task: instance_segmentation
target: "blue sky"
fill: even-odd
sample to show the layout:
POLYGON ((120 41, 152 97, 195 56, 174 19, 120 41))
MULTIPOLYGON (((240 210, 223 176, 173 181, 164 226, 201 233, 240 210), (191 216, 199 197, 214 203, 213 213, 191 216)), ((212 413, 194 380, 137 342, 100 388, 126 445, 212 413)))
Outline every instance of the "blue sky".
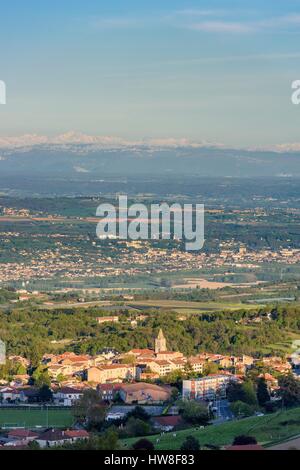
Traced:
POLYGON ((15 0, 1 4, 0 44, 1 48, 0 79, 7 83, 7 106, 0 106, 0 136, 32 133, 52 135, 73 130, 90 134, 119 136, 127 138, 185 137, 192 140, 204 140, 236 145, 261 145, 300 141, 300 106, 291 105, 291 82, 300 77, 300 1, 244 1, 215 0, 193 1, 123 1, 117 0, 57 1, 15 0))

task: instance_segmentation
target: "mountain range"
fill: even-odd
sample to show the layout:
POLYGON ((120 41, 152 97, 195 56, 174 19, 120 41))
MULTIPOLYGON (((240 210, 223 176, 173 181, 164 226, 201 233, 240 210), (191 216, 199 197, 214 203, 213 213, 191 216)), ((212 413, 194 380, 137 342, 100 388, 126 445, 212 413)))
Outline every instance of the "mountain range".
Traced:
POLYGON ((52 137, 34 135, 30 134, 19 137, 0 137, 0 177, 22 176, 34 178, 41 177, 75 178, 86 180, 92 178, 102 178, 112 176, 130 176, 147 175, 171 177, 184 175, 199 176, 240 177, 279 176, 300 177, 300 144, 279 145, 267 148, 232 148, 218 143, 198 142, 192 142, 187 139, 155 139, 131 141, 120 138, 101 136, 91 136, 80 133, 68 132, 68 133, 52 137))

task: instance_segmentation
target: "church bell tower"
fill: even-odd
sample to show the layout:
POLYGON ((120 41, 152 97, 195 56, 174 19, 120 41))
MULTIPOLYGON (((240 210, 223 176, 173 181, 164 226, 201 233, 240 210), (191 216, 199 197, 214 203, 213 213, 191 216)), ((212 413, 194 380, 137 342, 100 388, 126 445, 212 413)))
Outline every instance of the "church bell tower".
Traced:
POLYGON ((156 354, 167 350, 166 343, 166 339, 163 333, 161 328, 157 337, 155 340, 155 352, 156 354))

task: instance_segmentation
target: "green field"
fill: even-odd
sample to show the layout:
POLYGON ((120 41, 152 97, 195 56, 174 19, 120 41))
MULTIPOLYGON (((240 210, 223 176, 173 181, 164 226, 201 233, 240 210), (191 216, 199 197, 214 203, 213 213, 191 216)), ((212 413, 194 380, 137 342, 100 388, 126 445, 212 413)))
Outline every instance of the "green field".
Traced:
POLYGON ((234 310, 258 310, 256 305, 238 303, 220 302, 210 302, 171 300, 144 300, 140 301, 132 301, 127 304, 131 307, 145 309, 150 308, 163 309, 167 309, 175 311, 179 313, 188 313, 207 312, 213 311, 234 310))
POLYGON ((72 425, 73 421, 73 417, 69 409, 49 409, 49 412, 45 409, 31 407, 27 409, 0 409, 0 426, 3 427, 13 426, 18 427, 33 427, 37 426, 48 427, 67 427, 72 425))
MULTIPOLYGON (((198 439, 201 446, 211 445, 220 447, 231 444, 234 438, 239 435, 244 434, 254 436, 260 444, 264 445, 283 441, 288 438, 295 435, 300 434, 300 407, 260 417, 254 417, 226 423, 218 425, 213 425, 201 430, 195 427, 176 432, 176 438, 172 432, 166 433, 162 436, 157 435, 147 436, 147 439, 151 440, 157 450, 178 450, 187 436, 192 435, 198 439), (155 441, 159 439, 158 443, 155 441)), ((130 448, 132 444, 138 440, 138 438, 122 439, 121 444, 122 448, 130 448)))

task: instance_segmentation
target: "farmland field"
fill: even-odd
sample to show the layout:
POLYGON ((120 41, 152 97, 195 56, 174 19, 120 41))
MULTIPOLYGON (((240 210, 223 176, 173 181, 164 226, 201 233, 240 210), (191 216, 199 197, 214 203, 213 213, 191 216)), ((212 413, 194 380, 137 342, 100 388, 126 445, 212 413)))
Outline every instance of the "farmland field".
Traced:
POLYGON ((180 311, 177 313, 191 313, 199 311, 206 312, 206 311, 227 310, 237 310, 241 309, 248 310, 255 310, 258 306, 240 303, 212 302, 183 301, 179 300, 144 300, 142 301, 131 301, 129 305, 130 307, 143 308, 154 308, 167 309, 176 311, 180 311))

